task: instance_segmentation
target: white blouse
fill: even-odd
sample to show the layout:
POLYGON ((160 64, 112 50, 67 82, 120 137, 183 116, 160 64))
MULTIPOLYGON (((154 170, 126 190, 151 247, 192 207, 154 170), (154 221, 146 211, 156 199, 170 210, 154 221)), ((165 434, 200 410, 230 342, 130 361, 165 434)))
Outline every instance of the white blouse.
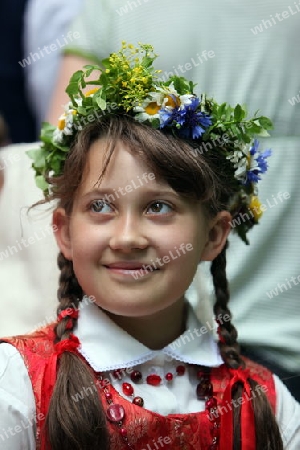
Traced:
MULTIPOLYGON (((79 350, 95 371, 104 373, 123 397, 122 382, 130 381, 131 368, 139 369, 144 377, 154 373, 163 377, 168 372, 176 373, 176 365, 187 363, 215 367, 223 364, 209 326, 203 327, 196 318, 193 309, 189 306, 187 330, 171 344, 159 351, 152 351, 136 340, 110 320, 106 314, 93 304, 83 304, 75 333, 82 344, 79 350), (112 370, 123 368, 121 380, 115 380, 112 375, 112 370)), ((0 450, 35 450, 35 430, 36 418, 35 401, 29 376, 21 355, 12 345, 4 343, 0 346, 0 450)), ((145 383, 134 384, 134 395, 141 396, 144 400, 146 408, 163 415, 204 411, 204 402, 197 400, 195 393, 197 378, 189 368, 183 376, 174 377, 172 383, 164 382, 158 386, 152 386, 145 383)), ((277 398, 276 417, 281 430, 285 450, 300 450, 300 406, 294 399, 280 380, 274 375, 277 398)), ((87 391, 88 386, 84 387, 78 394, 78 402, 87 391)))

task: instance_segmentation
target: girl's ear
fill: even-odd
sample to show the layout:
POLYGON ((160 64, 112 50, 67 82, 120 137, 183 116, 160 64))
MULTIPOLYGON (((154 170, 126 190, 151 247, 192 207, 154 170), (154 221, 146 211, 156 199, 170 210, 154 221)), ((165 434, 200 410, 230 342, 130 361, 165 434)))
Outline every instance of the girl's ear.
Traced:
POLYGON ((211 261, 215 259, 222 250, 226 243, 227 238, 230 232, 231 228, 230 222, 232 217, 228 211, 221 211, 212 219, 209 225, 208 236, 207 242, 201 256, 201 261, 211 261))
POLYGON ((53 213, 52 223, 55 237, 57 243, 61 252, 62 252, 66 259, 72 260, 72 248, 70 234, 70 218, 66 213, 65 209, 61 208, 57 208, 53 213))

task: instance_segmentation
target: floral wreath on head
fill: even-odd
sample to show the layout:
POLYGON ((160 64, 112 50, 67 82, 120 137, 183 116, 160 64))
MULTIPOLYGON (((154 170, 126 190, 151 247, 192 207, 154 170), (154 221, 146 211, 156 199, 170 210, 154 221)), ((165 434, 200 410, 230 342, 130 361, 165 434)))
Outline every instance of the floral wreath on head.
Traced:
POLYGON ((269 136, 267 130, 272 128, 272 122, 266 117, 254 115, 252 119, 247 119, 247 108, 237 104, 234 108, 226 103, 218 104, 214 99, 208 98, 202 93, 199 98, 194 92, 195 84, 182 77, 172 76, 165 81, 160 80, 158 76, 160 72, 153 67, 153 62, 157 57, 151 45, 140 43, 138 48, 123 41, 121 51, 114 53, 102 61, 102 67, 95 65, 88 65, 73 74, 66 89, 70 99, 56 127, 43 122, 41 137, 42 145, 39 150, 27 152, 33 160, 37 186, 42 189, 46 198, 50 193, 50 188, 46 180, 50 176, 61 176, 68 152, 78 132, 87 125, 104 115, 115 114, 129 115, 137 121, 162 131, 168 130, 180 138, 197 141, 199 151, 209 151, 205 145, 213 144, 222 158, 228 159, 232 163, 236 191, 227 207, 233 217, 234 229, 244 242, 248 244, 246 233, 253 225, 257 224, 262 213, 257 195, 257 183, 260 179, 260 175, 267 171, 267 158, 271 153, 270 149, 260 152, 257 136, 269 136), (100 73, 96 79, 92 80, 90 75, 95 71, 100 73), (83 92, 87 85, 94 85, 93 89, 83 92), (245 213, 250 220, 244 221, 245 213))

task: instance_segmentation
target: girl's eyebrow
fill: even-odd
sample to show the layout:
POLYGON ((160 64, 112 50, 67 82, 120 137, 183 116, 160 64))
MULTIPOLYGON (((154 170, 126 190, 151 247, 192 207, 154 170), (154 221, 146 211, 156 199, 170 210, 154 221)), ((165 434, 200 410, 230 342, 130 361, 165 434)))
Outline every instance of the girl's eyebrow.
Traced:
POLYGON ((83 193, 82 198, 98 196, 111 195, 118 194, 118 198, 119 197, 135 190, 137 190, 141 195, 146 196, 172 196, 176 198, 180 198, 179 194, 170 188, 166 187, 156 188, 152 188, 150 187, 146 189, 142 189, 141 190, 142 186, 138 186, 137 184, 135 188, 130 182, 125 186, 121 186, 116 188, 104 187, 95 188, 90 191, 83 193), (132 189, 130 191, 126 190, 126 186, 131 186, 132 189))

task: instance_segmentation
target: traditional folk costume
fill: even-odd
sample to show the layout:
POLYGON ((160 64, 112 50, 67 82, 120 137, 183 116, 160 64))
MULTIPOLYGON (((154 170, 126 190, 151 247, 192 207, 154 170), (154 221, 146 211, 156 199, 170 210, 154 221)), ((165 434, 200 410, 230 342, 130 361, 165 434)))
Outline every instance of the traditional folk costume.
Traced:
MULTIPOLYGON (((33 391, 27 408, 32 411, 30 428, 25 418, 22 432, 14 438, 26 439, 28 450, 44 450, 40 438, 40 432, 43 425, 47 406, 56 377, 56 364, 62 351, 77 351, 95 373, 95 386, 84 386, 73 401, 79 402, 86 395, 100 395, 106 415, 112 450, 141 449, 149 450, 166 449, 212 450, 219 448, 223 450, 230 448, 232 411, 242 402, 242 422, 243 450, 254 449, 250 396, 261 395, 261 389, 265 392, 276 415, 288 449, 298 450, 300 443, 300 406, 295 402, 281 382, 266 369, 246 359, 246 370, 234 374, 222 363, 210 327, 203 327, 197 319, 192 308, 188 305, 187 328, 184 334, 160 351, 152 351, 133 338, 111 321, 105 313, 94 304, 83 304, 79 314, 78 325, 71 340, 54 345, 53 323, 30 335, 5 339, 6 344, 0 345, 0 368, 3 364, 7 349, 14 357, 10 358, 5 371, 1 373, 2 383, 0 411, 11 401, 11 407, 6 409, 6 419, 0 425, 5 430, 20 423, 21 413, 5 389, 12 381, 17 372, 21 378, 16 396, 22 398, 25 389, 33 391), (230 387, 237 378, 244 384, 243 400, 231 401, 230 387), (246 379, 248 375, 259 383, 257 389, 249 392, 246 379), (220 436, 221 447, 214 445, 214 435, 220 436), (220 411, 219 419, 213 414, 217 403, 220 411), (17 355, 11 345, 18 349, 17 355)), ((10 446, 11 442, 2 431, 1 449, 23 448, 10 446)))

